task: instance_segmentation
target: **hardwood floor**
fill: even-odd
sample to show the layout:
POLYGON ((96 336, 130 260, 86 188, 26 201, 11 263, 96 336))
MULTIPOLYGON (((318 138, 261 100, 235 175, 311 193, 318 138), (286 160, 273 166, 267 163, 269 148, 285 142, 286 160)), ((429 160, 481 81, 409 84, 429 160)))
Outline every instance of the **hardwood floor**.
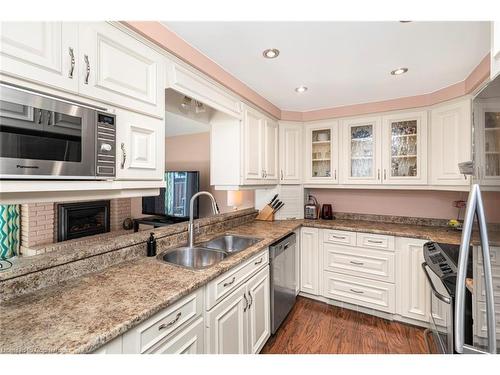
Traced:
POLYGON ((266 354, 326 354, 330 353, 341 354, 424 354, 428 353, 424 337, 424 329, 402 323, 390 321, 363 313, 337 307, 302 297, 298 297, 296 304, 275 335, 268 340, 261 353, 266 354))

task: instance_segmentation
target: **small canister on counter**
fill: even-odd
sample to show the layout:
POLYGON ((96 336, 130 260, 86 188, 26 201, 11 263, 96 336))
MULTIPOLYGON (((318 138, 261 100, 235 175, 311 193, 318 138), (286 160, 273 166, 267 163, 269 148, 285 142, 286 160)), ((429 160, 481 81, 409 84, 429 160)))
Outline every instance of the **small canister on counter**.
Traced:
POLYGON ((156 239, 153 232, 151 232, 150 235, 149 239, 147 241, 147 255, 148 257, 152 257, 156 256, 157 252, 157 246, 156 239))

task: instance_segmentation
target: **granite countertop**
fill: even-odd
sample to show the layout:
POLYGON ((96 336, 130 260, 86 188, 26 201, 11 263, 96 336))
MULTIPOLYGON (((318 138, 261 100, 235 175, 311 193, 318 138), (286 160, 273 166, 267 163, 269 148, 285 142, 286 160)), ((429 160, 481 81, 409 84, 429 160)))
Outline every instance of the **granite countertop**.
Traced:
MULTIPOLYGON (((202 270, 191 270, 164 263, 155 258, 140 258, 131 262, 125 262, 102 271, 67 281, 45 289, 10 300, 0 305, 0 353, 55 353, 78 353, 91 352, 136 325, 259 252, 280 238, 302 226, 374 233, 427 239, 435 241, 458 244, 462 233, 440 227, 436 227, 349 220, 286 220, 288 221, 265 222, 256 221, 213 235, 197 238, 197 241, 205 241, 224 233, 248 235, 263 239, 259 243, 239 253, 233 255, 212 267, 202 270)), ((500 242, 500 235, 495 235, 492 240, 500 242)))

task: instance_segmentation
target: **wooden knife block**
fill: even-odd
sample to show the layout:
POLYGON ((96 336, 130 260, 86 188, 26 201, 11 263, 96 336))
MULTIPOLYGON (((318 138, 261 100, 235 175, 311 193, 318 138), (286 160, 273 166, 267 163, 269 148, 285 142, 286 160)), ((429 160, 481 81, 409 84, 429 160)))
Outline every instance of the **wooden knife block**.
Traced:
POLYGON ((274 215, 273 210, 270 205, 266 205, 259 213, 257 217, 256 216, 256 220, 269 221, 274 221, 274 215))

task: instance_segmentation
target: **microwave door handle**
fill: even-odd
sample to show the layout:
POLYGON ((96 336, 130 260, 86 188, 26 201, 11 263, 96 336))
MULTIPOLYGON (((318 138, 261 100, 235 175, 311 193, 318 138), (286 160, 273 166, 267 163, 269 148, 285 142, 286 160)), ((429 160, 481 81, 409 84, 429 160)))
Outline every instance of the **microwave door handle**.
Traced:
POLYGON ((464 321, 465 307, 465 281, 466 277, 469 252, 469 247, 477 201, 477 192, 476 185, 473 185, 469 194, 464 220, 458 261, 455 299, 454 320, 455 349, 457 353, 463 353, 465 341, 464 337, 465 333, 464 321))
POLYGON ((427 279, 428 280, 432 290, 433 294, 440 300, 445 303, 449 304, 451 303, 451 299, 450 298, 445 296, 438 292, 427 270, 427 268, 429 268, 428 264, 425 262, 421 264, 427 279))
POLYGON ((491 263, 489 241, 486 220, 481 192, 478 184, 477 187, 477 217, 479 225, 480 239, 480 243, 483 259, 483 269, 485 277, 485 285, 486 307, 487 318, 488 340, 488 352, 495 355, 497 350, 496 345, 496 324, 495 319, 494 298, 491 263))

